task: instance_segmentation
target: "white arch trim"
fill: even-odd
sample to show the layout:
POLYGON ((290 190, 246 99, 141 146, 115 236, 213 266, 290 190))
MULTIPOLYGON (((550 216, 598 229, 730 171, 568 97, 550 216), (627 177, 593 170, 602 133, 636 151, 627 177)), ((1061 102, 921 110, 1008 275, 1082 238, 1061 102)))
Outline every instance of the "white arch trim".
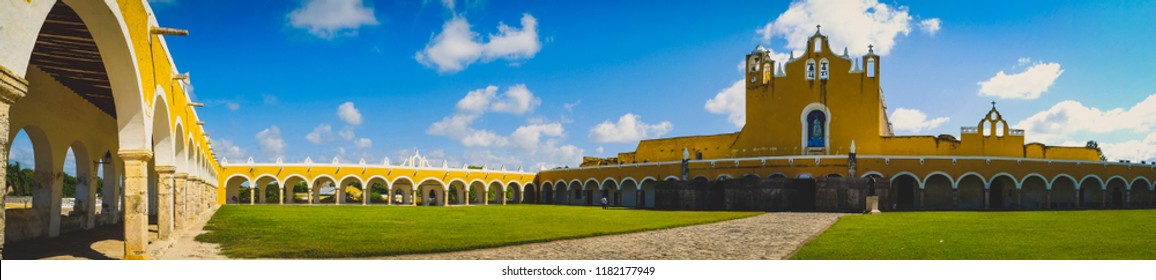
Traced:
POLYGON ((1103 180, 1099 177, 1095 175, 1087 175, 1080 179, 1077 183, 1077 190, 1081 190, 1084 182, 1089 179, 1094 179, 1099 183, 1101 191, 1102 190, 1106 190, 1106 184, 1104 180, 1103 180))
POLYGON ((1021 178, 1018 184, 1017 190, 1022 190, 1022 186, 1025 181, 1029 178, 1035 177, 1041 179, 1044 183, 1046 190, 1051 190, 1051 184, 1046 177, 1038 173, 1030 173, 1021 178))
POLYGON ((1152 182, 1147 178, 1143 176, 1139 176, 1139 177, 1134 178, 1130 184, 1128 186, 1128 190, 1132 190, 1132 186, 1137 184, 1138 182, 1143 181, 1147 183, 1141 186, 1147 188, 1147 190, 1151 191, 1152 187, 1152 182))
POLYGON ((954 189, 956 185, 955 179, 947 173, 942 171, 935 171, 930 173, 922 179, 922 183, 918 184, 920 189, 925 189, 926 183, 931 177, 937 175, 941 175, 947 178, 950 185, 954 187, 952 188, 954 189))
POLYGON ((830 144, 830 123, 832 119, 832 115, 828 107, 820 103, 811 103, 804 107, 804 108, 800 114, 801 132, 801 139, 800 146, 804 151, 808 147, 807 142, 809 127, 807 123, 807 115, 812 111, 818 110, 823 112, 825 116, 824 131, 824 150, 829 150, 830 144))
POLYGON ((1021 189, 1021 182, 1014 176, 1009 173, 1005 172, 1001 172, 992 176, 990 180, 985 184, 985 189, 990 189, 991 184, 998 178, 1002 176, 1005 176, 1011 179, 1017 190, 1021 189))

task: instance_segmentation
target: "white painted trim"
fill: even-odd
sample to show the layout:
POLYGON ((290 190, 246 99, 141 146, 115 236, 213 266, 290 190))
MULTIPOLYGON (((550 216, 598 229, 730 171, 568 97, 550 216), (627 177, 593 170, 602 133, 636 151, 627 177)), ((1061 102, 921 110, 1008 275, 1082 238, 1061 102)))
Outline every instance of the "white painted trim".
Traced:
POLYGON ((1152 183, 1150 180, 1143 176, 1139 176, 1139 177, 1134 178, 1130 184, 1129 182, 1128 189, 1129 190, 1131 190, 1133 185, 1134 185, 1138 184, 1136 183, 1142 180, 1146 182, 1147 183, 1143 186, 1146 188, 1150 191, 1151 191, 1152 185, 1151 187, 1152 183))
POLYGON ((1016 177, 1007 172, 1001 172, 992 176, 989 180, 986 185, 986 189, 990 189, 991 184, 999 177, 1001 176, 1005 176, 1011 179, 1017 190, 1021 189, 1021 184, 1016 177))
POLYGON ((1087 175, 1082 178, 1078 183, 1077 181, 1077 190, 1081 190, 1082 188, 1083 183, 1088 179, 1094 179, 1100 184, 1101 190, 1106 190, 1106 183, 1099 176, 1092 174, 1091 175, 1087 175))
POLYGON ((933 171, 935 172, 928 173, 922 180, 923 183, 919 184, 919 187, 921 190, 925 188, 926 183, 932 176, 937 175, 942 175, 946 177, 953 188, 954 189, 955 184, 956 186, 955 180, 951 175, 945 172, 941 171, 933 171))
POLYGON ((1047 190, 1051 190, 1051 182, 1049 182, 1047 178, 1038 173, 1033 172, 1026 175, 1022 178, 1020 180, 1018 184, 1020 186, 1016 189, 1018 190, 1022 190, 1022 188, 1023 182, 1027 181, 1027 179, 1032 177, 1036 177, 1040 179, 1044 182, 1045 188, 1047 190))

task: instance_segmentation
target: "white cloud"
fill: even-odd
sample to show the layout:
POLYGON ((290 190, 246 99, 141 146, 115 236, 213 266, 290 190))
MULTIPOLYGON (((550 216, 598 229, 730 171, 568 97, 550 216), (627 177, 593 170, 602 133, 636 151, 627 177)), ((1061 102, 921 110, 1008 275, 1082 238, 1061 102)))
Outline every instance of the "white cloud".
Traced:
POLYGON ((226 101, 225 104, 228 109, 232 111, 236 111, 240 110, 241 105, 237 102, 233 101, 226 101))
POLYGON ((1032 61, 1030 57, 1022 57, 1018 59, 1017 60, 1017 66, 1025 66, 1031 63, 1032 61))
POLYGON ((358 139, 354 141, 355 148, 356 147, 362 149, 364 149, 372 147, 372 140, 367 138, 358 138, 358 139))
POLYGON ((444 24, 441 33, 437 34, 423 49, 415 54, 415 59, 428 67, 436 67, 439 73, 453 73, 461 71, 477 61, 489 62, 498 59, 504 59, 515 63, 527 59, 532 58, 541 50, 541 43, 538 37, 537 29, 537 20, 531 14, 524 14, 520 21, 523 28, 519 29, 499 22, 498 34, 491 34, 487 36, 489 42, 482 42, 479 35, 471 30, 471 26, 467 19, 457 14, 444 24))
POLYGON ((345 102, 338 107, 337 115, 344 121, 348 124, 353 125, 358 125, 362 124, 363 119, 361 114, 357 108, 355 107, 353 102, 345 102))
POLYGON ((502 94, 498 95, 498 87, 493 86, 471 91, 456 103, 454 114, 430 125, 426 132, 431 135, 442 136, 455 140, 469 149, 463 157, 451 161, 456 161, 455 166, 465 162, 472 165, 485 164, 507 165, 511 166, 530 163, 537 168, 548 166, 574 165, 580 161, 583 150, 571 145, 560 144, 561 139, 565 137, 565 130, 560 122, 551 122, 540 116, 527 117, 527 124, 520 126, 508 135, 504 135, 492 130, 473 127, 473 123, 489 112, 495 112, 520 115, 532 112, 541 102, 524 85, 518 84, 509 88, 502 94))
POLYGON ((930 35, 934 36, 941 28, 940 23, 941 25, 941 20, 938 18, 930 18, 932 19, 927 19, 919 22, 919 28, 924 32, 930 35))
POLYGON ((308 30, 310 34, 323 39, 330 39, 344 35, 355 35, 360 27, 377 25, 378 22, 374 15, 374 9, 366 5, 363 0, 306 0, 302 5, 288 14, 289 24, 295 28, 308 30))
MULTIPOLYGON (((1045 111, 1037 113, 1014 125, 1013 128, 1024 129, 1028 141, 1049 144, 1060 143, 1066 141, 1081 141, 1072 138, 1075 134, 1082 133, 1100 134, 1116 132, 1135 133, 1143 133, 1156 131, 1156 94, 1152 94, 1131 108, 1116 108, 1104 111, 1098 108, 1088 107, 1076 101, 1062 101, 1045 111)), ((1091 139, 1080 139, 1084 142, 1091 139)))
POLYGON ((652 125, 641 121, 641 117, 631 113, 627 113, 619 118, 616 124, 609 121, 605 121, 597 125, 591 129, 590 134, 591 140, 600 143, 614 142, 621 143, 633 142, 648 138, 659 137, 670 131, 673 127, 670 122, 665 121, 652 125))
MULTIPOLYGON (((823 25, 822 33, 829 36, 831 49, 847 47, 852 55, 861 55, 867 53, 869 45, 874 45, 875 54, 886 56, 897 42, 896 37, 907 36, 911 32, 913 19, 906 6, 893 7, 874 0, 813 0, 793 2, 788 9, 771 22, 756 31, 766 44, 775 36, 781 36, 787 40, 786 48, 798 51, 805 50, 808 38, 815 33, 817 25, 823 25)), ((934 20, 938 27, 938 19, 934 20)))
POLYGON ((1152 132, 1146 136, 1143 140, 1131 140, 1122 142, 1110 143, 1099 142, 1102 151, 1107 160, 1111 161, 1126 160, 1130 160, 1134 163, 1140 163, 1141 161, 1152 162, 1156 162, 1156 132, 1152 132))
POLYGON ((447 136, 453 139, 460 139, 467 136, 471 130, 470 125, 481 115, 463 114, 454 114, 454 115, 444 117, 442 121, 433 123, 427 130, 427 134, 439 136, 447 136))
POLYGON ((521 84, 517 84, 508 88, 501 98, 495 100, 491 107, 493 111, 498 112, 521 115, 532 111, 541 103, 540 99, 536 97, 529 91, 525 85, 521 84))
POLYGON ((314 128, 312 132, 308 133, 305 137, 306 140, 314 144, 320 144, 327 141, 331 139, 332 133, 332 127, 327 124, 321 124, 314 128))
POLYGON ((352 140, 356 137, 352 127, 346 127, 338 131, 337 134, 342 138, 346 140, 352 140))
POLYGON ((214 152, 218 155, 222 156, 226 159, 232 159, 237 162, 241 161, 246 160, 248 155, 246 150, 236 146, 234 142, 230 140, 226 139, 221 139, 210 142, 214 147, 214 152))
POLYGON ((460 113, 473 114, 481 114, 488 111, 520 115, 531 112, 542 102, 523 84, 517 84, 506 89, 506 91, 499 96, 497 92, 499 87, 491 85, 485 88, 476 90, 470 92, 456 104, 456 108, 460 113))
POLYGON ((898 108, 891 113, 889 118, 892 123, 893 127, 896 131, 905 131, 911 133, 920 133, 926 130, 930 130, 936 128, 949 121, 949 117, 941 117, 932 119, 928 119, 926 114, 916 109, 898 108))
POLYGON ((745 124, 745 113, 746 107, 744 81, 740 79, 727 88, 717 93, 715 97, 707 101, 704 107, 708 112, 728 116, 728 120, 737 127, 743 127, 745 124))
POLYGON ((287 146, 281 135, 280 128, 274 125, 257 133, 255 137, 258 141, 260 149, 269 159, 274 159, 283 155, 287 146))
MULTIPOLYGON (((1054 82, 1064 71, 1059 63, 1037 63, 1026 70, 1022 72, 1009 75, 1003 71, 999 71, 995 76, 986 81, 979 82, 980 89, 978 94, 982 96, 991 96, 1003 99, 1021 99, 1032 100, 1036 99, 1051 86, 1054 82)), ((1022 58, 1020 63, 1023 63, 1022 58)))

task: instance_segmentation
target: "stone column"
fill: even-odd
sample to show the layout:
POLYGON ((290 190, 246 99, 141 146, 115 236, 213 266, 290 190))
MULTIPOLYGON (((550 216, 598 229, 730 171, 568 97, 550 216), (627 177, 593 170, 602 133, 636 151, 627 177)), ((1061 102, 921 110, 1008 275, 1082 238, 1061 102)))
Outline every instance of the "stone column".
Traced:
POLYGON ((1109 200, 1112 195, 1106 190, 1106 186, 1105 185, 1101 191, 1101 196, 1102 200, 1101 209, 1109 209, 1108 205, 1110 200, 1109 200))
POLYGON ((1046 189, 1046 205, 1045 209, 1052 209, 1052 200, 1051 189, 1050 187, 1046 189))
POLYGON ((121 150, 119 154, 125 164, 124 172, 125 181, 124 246, 124 258, 130 260, 140 260, 147 259, 148 231, 148 163, 152 156, 151 150, 121 150))
POLYGON ((314 189, 312 183, 313 182, 307 182, 307 198, 309 206, 314 204, 313 200, 314 198, 314 189))
POLYGON ((990 209, 990 190, 985 187, 983 190, 983 196, 984 200, 983 205, 983 209, 986 210, 990 209))
POLYGON ((249 205, 254 205, 255 203, 256 194, 257 190, 255 183, 252 181, 250 181, 249 184, 250 195, 249 196, 249 205))
POLYGON ((370 195, 372 190, 372 186, 368 186, 364 185, 362 187, 362 205, 369 205, 370 201, 370 195))
POLYGON ((448 190, 443 190, 441 197, 441 206, 446 207, 449 205, 448 200, 449 195, 448 194, 448 190))
POLYGON ((157 212, 158 238, 162 240, 169 240, 174 229, 175 220, 174 199, 173 197, 175 166, 156 166, 156 170, 158 175, 158 208, 157 212))
POLYGON ((488 205, 488 201, 489 197, 488 198, 489 190, 484 188, 481 197, 481 199, 483 203, 483 205, 488 205))
MULTIPOLYGON (((14 73, 10 72, 7 68, 0 66, 0 136, 0 147, 7 147, 10 145, 8 137, 10 130, 10 107, 20 99, 27 93, 28 82, 14 73)), ((6 189, 0 192, 0 201, 6 198, 7 189, 6 174, 9 156, 7 148, 0 148, 0 185, 6 189)), ((5 211, 0 211, 0 259, 3 259, 2 255, 5 238, 4 234, 6 221, 5 211)))
POLYGON ((183 172, 174 174, 174 228, 178 230, 184 229, 184 227, 188 224, 187 217, 187 182, 188 174, 183 172))
POLYGON ((957 210, 960 208, 959 205, 959 190, 956 188, 952 188, 952 196, 953 201, 952 208, 957 210))
POLYGON ((103 170, 103 191, 102 213, 106 218, 107 224, 114 224, 119 222, 120 200, 121 199, 120 184, 121 180, 118 171, 122 168, 117 168, 116 159, 113 162, 107 163, 103 170))
MULTIPOLYGON (((96 225, 96 200, 97 196, 96 187, 92 184, 94 180, 92 176, 86 174, 77 176, 77 189, 85 189, 85 193, 84 208, 83 210, 85 222, 83 229, 93 229, 96 225)), ((93 170, 88 170, 88 172, 93 172, 93 170)))

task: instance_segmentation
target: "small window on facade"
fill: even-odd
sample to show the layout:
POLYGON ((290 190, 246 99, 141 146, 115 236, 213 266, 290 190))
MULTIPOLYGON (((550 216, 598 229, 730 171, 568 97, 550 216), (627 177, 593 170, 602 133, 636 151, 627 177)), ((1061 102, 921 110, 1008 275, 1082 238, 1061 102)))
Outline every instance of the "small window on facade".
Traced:
POLYGON ((875 63, 874 59, 868 59, 867 64, 867 73, 868 77, 874 78, 875 76, 875 63))
POLYGON ((703 156, 702 157, 702 152, 696 152, 696 160, 702 160, 703 156))
POLYGON ((750 69, 749 71, 752 72, 752 73, 757 71, 758 69, 758 62, 757 58, 753 57, 751 57, 748 62, 750 69))
POLYGON ((814 80, 815 78, 815 73, 816 69, 815 68, 816 66, 814 61, 808 61, 806 65, 806 79, 810 80, 814 80))
POLYGON ((822 80, 827 80, 829 77, 829 62, 825 60, 823 60, 820 64, 820 76, 822 80))
POLYGON ((821 52, 822 40, 821 38, 816 38, 814 42, 814 52, 817 53, 821 52))

